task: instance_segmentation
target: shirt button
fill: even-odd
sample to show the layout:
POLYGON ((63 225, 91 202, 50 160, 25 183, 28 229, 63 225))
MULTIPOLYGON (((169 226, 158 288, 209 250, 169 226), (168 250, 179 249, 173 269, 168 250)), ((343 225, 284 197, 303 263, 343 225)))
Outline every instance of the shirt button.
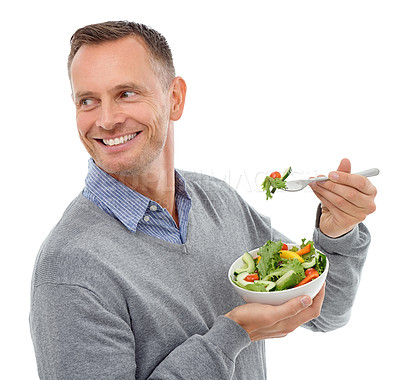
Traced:
POLYGON ((150 208, 151 211, 157 211, 157 206, 155 205, 151 205, 150 208))
POLYGON ((146 215, 147 216, 143 216, 145 217, 143 218, 145 222, 148 222, 150 219, 150 217, 146 215))

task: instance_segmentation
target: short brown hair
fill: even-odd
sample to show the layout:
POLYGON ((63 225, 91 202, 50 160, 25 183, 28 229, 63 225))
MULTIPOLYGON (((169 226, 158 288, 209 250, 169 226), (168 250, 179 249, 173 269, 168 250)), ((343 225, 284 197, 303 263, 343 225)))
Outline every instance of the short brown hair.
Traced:
POLYGON ((142 39, 146 44, 149 54, 150 62, 157 75, 159 75, 160 81, 167 89, 175 76, 175 70, 171 50, 165 37, 155 30, 143 24, 126 21, 109 21, 101 23, 88 25, 77 30, 72 36, 70 42, 70 52, 68 58, 68 74, 70 75, 71 64, 75 55, 81 46, 85 44, 100 44, 107 41, 111 41, 130 36, 134 36, 142 39))

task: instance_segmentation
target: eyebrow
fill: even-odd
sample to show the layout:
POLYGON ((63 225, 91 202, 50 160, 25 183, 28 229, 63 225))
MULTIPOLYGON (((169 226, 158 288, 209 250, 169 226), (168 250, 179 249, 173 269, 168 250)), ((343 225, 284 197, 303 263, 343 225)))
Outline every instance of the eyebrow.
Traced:
POLYGON ((126 89, 130 89, 143 93, 143 92, 147 92, 147 89, 143 86, 131 82, 127 82, 116 86, 111 89, 115 91, 126 89))
POLYGON ((89 97, 94 95, 94 92, 88 91, 84 91, 86 92, 78 92, 74 93, 74 98, 75 100, 78 99, 86 97, 89 97))
MULTIPOLYGON (((112 91, 120 91, 124 89, 131 89, 142 93, 147 92, 145 87, 137 84, 128 82, 129 83, 125 83, 114 86, 111 90, 112 91)), ((81 98, 94 96, 96 93, 92 91, 84 91, 80 92, 76 92, 74 95, 75 100, 77 99, 81 99, 81 98)))

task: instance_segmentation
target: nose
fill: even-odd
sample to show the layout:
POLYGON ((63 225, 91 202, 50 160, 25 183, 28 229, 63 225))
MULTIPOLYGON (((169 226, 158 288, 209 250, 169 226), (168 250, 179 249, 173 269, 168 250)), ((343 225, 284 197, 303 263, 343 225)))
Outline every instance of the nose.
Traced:
POLYGON ((117 126, 125 121, 125 117, 120 108, 117 102, 110 100, 102 100, 100 108, 100 112, 99 116, 96 121, 96 126, 100 127, 106 130, 111 130, 117 126))

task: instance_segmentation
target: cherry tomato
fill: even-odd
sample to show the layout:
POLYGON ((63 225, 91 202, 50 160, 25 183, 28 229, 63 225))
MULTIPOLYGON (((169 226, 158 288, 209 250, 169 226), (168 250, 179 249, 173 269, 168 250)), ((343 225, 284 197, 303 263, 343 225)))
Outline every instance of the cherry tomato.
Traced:
POLYGON ((288 250, 288 246, 287 245, 283 243, 282 246, 282 250, 288 250))
POLYGON ((276 171, 277 172, 272 172, 270 175, 270 177, 274 179, 279 178, 281 178, 281 174, 280 173, 276 171))
POLYGON ((306 277, 307 276, 311 274, 312 273, 316 272, 318 273, 316 269, 312 268, 308 268, 305 272, 306 277))
POLYGON ((259 278, 258 274, 250 274, 244 278, 244 280, 250 282, 254 282, 254 281, 259 279, 259 278))

